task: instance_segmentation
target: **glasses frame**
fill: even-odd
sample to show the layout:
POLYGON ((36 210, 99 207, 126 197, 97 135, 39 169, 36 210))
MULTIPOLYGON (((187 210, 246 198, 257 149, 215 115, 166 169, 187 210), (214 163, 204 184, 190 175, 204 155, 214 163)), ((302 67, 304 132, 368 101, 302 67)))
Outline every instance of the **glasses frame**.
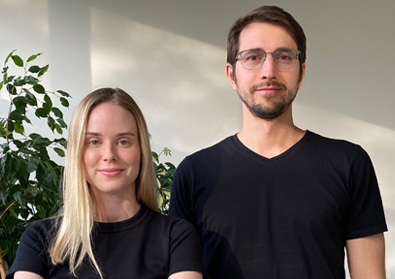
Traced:
MULTIPOLYGON (((238 52, 235 58, 235 63, 238 61, 240 61, 243 68, 247 70, 257 70, 261 69, 263 65, 267 58, 268 54, 271 54, 272 57, 274 62, 276 62, 275 56, 276 52, 281 51, 292 51, 296 53, 296 60, 300 60, 301 51, 297 49, 288 48, 282 47, 284 48, 279 48, 274 51, 270 52, 264 51, 263 49, 259 48, 255 48, 243 50, 238 52), (245 51, 246 53, 248 51, 260 51, 264 53, 264 57, 262 60, 260 67, 255 69, 249 69, 245 68, 243 63, 241 59, 239 58, 238 57, 242 55, 245 51)), ((278 67, 278 64, 275 65, 278 67)))

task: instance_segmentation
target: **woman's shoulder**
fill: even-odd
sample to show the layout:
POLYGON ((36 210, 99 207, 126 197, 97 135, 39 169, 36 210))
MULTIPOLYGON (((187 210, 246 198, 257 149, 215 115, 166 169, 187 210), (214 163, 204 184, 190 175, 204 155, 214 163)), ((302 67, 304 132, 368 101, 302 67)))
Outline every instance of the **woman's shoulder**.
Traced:
POLYGON ((194 230, 194 226, 190 223, 184 219, 172 216, 166 215, 162 213, 146 208, 149 219, 158 225, 164 227, 168 227, 172 229, 173 231, 174 229, 181 230, 194 230))
POLYGON ((28 226, 24 232, 22 236, 22 238, 34 239, 44 241, 49 239, 52 238, 54 230, 56 223, 56 218, 47 218, 49 219, 44 219, 36 221, 35 221, 28 226))

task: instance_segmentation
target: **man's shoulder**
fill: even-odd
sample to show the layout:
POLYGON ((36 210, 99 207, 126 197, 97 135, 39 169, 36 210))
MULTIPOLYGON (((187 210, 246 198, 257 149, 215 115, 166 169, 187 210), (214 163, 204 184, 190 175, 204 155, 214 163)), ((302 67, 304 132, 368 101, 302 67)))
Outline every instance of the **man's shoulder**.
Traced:
POLYGON ((357 148, 361 146, 357 144, 345 139, 338 138, 325 136, 311 131, 307 131, 307 137, 310 142, 316 142, 317 144, 321 144, 339 146, 343 146, 349 148, 357 148))
POLYGON ((196 151, 186 157, 191 157, 204 156, 213 152, 218 152, 228 148, 232 143, 233 140, 236 135, 232 135, 232 136, 227 137, 218 142, 215 143, 209 146, 196 151))
POLYGON ((349 141, 349 140, 331 137, 325 136, 309 131, 307 131, 306 143, 313 149, 319 149, 324 152, 328 152, 333 155, 337 153, 344 154, 352 154, 356 155, 362 152, 367 152, 359 144, 349 141))
POLYGON ((199 161, 199 162, 203 160, 205 161, 209 161, 218 159, 220 154, 225 154, 226 152, 233 143, 232 143, 234 139, 235 135, 226 138, 210 146, 201 149, 196 151, 185 157, 186 158, 182 161, 192 162, 199 161))

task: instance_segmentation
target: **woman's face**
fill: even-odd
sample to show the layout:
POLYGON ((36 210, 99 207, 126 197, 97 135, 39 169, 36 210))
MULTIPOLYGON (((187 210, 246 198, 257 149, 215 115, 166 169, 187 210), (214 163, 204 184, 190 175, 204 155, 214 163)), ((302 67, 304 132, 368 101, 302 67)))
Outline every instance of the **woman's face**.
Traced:
POLYGON ((87 123, 85 139, 83 151, 83 161, 85 174, 88 182, 94 195, 115 195, 121 197, 135 197, 135 183, 140 171, 141 152, 137 126, 135 118, 130 112, 123 108, 112 103, 102 103, 93 109, 90 114, 87 123))

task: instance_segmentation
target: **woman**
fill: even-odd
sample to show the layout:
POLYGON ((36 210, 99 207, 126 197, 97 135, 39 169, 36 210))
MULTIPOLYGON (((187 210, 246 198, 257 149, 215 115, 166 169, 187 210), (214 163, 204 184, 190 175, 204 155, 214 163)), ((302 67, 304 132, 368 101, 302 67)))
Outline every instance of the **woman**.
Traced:
POLYGON ((132 98, 121 89, 104 88, 94 91, 84 98, 75 111, 70 124, 63 185, 63 209, 57 218, 39 221, 28 228, 22 236, 15 261, 11 267, 7 278, 23 279, 48 278, 142 278, 201 279, 201 255, 199 238, 191 225, 182 220, 157 214, 157 185, 149 141, 149 133, 142 113, 132 98))

